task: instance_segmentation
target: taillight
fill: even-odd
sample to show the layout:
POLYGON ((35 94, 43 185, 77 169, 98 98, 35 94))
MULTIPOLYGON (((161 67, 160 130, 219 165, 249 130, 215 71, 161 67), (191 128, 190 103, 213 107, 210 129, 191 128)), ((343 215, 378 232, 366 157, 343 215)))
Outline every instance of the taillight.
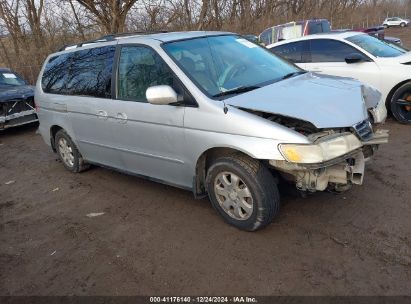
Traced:
POLYGON ((35 99, 33 99, 35 108, 35 112, 38 113, 39 112, 39 108, 38 104, 35 99))

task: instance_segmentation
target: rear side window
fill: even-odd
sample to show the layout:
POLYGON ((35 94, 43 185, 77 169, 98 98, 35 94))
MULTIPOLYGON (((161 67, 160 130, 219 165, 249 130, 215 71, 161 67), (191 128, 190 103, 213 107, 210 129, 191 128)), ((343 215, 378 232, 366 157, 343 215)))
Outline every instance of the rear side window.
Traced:
POLYGON ((67 80, 70 63, 71 53, 68 54, 64 54, 50 58, 44 70, 42 77, 42 87, 43 91, 47 93, 58 94, 65 94, 65 84, 67 80))
POLYGON ((329 22, 327 21, 323 21, 321 22, 322 24, 322 28, 323 32, 331 32, 331 27, 329 22))
POLYGON ((111 98, 111 80, 113 63, 115 50, 115 46, 104 47, 81 50, 73 53, 72 63, 70 69, 69 76, 67 80, 66 91, 68 95, 72 95, 87 96, 103 98, 111 98))
POLYGON ((313 34, 322 33, 323 31, 322 27, 321 22, 309 22, 309 26, 308 24, 309 30, 309 34, 313 34))
POLYGON ((313 22, 309 22, 308 26, 309 28, 308 30, 309 34, 313 34, 330 32, 331 30, 330 25, 328 21, 315 21, 313 22))
POLYGON ((304 44, 303 40, 298 42, 285 44, 270 49, 270 51, 279 56, 294 63, 302 63, 303 61, 304 44))
POLYGON ((311 41, 311 54, 312 62, 345 62, 345 58, 349 55, 353 53, 358 53, 358 51, 352 47, 342 42, 334 40, 328 39, 316 39, 311 41))
POLYGON ((263 44, 268 45, 272 43, 273 42, 272 35, 272 30, 271 28, 266 30, 260 35, 260 42, 265 43, 263 44))
POLYGON ((125 46, 121 48, 118 70, 118 99, 146 102, 146 91, 149 87, 159 85, 166 85, 173 86, 174 78, 172 71, 159 55, 153 50, 149 48, 140 46, 125 46))

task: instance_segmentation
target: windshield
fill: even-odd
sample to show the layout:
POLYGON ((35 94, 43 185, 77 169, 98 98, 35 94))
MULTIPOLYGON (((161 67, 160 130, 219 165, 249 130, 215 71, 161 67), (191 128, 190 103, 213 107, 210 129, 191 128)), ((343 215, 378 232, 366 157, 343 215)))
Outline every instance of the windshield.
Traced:
POLYGON ((25 81, 18 76, 12 72, 0 72, 0 85, 16 85, 16 86, 20 85, 24 85, 26 84, 25 81))
POLYGON ((376 57, 396 57, 401 55, 406 52, 397 47, 393 47, 392 44, 386 42, 374 37, 364 34, 362 35, 354 35, 345 39, 355 44, 363 49, 367 51, 376 57))
POLYGON ((201 89, 209 96, 213 97, 224 96, 228 95, 227 91, 234 92, 231 94, 240 94, 269 84, 283 79, 285 76, 296 75, 303 70, 274 55, 265 49, 241 37, 232 35, 225 35, 219 36, 204 37, 181 41, 166 43, 163 47, 168 54, 197 85, 201 89))

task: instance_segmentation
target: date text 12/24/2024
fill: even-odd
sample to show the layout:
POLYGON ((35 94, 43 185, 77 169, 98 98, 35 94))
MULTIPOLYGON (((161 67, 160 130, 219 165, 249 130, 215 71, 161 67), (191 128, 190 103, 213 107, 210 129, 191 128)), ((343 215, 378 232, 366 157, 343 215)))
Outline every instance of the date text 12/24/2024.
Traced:
POLYGON ((150 303, 259 303, 255 297, 245 297, 241 296, 225 297, 200 296, 194 297, 174 297, 167 296, 163 297, 150 297, 150 303))

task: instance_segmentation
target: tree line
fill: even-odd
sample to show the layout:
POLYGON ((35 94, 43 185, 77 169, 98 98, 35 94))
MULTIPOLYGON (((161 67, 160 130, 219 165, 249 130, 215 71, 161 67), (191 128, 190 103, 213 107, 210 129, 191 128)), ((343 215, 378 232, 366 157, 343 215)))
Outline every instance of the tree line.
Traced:
POLYGON ((92 39, 106 34, 139 31, 222 30, 250 34, 258 34, 264 29, 274 25, 302 19, 315 18, 328 18, 334 28, 347 28, 377 25, 388 15, 411 16, 411 0, 0 0, 0 65, 11 67, 21 73, 31 81, 35 79, 42 63, 48 54, 55 51, 64 45, 92 39))

